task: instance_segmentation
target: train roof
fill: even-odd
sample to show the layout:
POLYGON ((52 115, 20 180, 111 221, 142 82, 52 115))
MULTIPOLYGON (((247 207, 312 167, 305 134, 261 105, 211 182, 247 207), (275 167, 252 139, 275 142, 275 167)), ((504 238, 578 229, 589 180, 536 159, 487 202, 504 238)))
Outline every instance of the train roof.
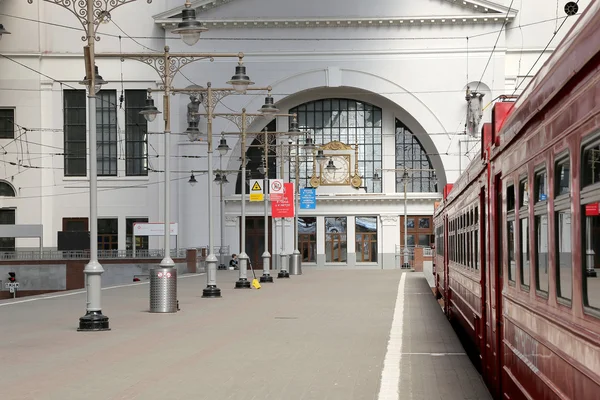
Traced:
POLYGON ((505 122, 501 131, 502 141, 500 148, 507 146, 510 142, 557 94, 600 50, 600 0, 594 0, 588 7, 530 82, 517 100, 511 113, 505 122))

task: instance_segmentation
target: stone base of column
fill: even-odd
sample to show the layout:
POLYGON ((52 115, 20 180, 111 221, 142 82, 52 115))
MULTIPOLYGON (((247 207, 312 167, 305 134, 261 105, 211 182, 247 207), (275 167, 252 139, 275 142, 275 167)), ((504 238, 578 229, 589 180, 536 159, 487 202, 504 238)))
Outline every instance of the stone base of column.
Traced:
POLYGON ((290 276, 289 272, 287 271, 280 271, 278 274, 278 278, 289 278, 290 276))
POLYGON ((202 297, 205 298, 220 298, 221 296, 221 290, 215 285, 210 285, 203 289, 203 292, 202 297))
POLYGON ((250 289, 251 287, 251 282, 244 278, 240 278, 237 282, 236 280, 235 289, 250 289))
POLYGON ((260 278, 259 280, 261 283, 265 283, 267 282, 271 283, 274 282, 273 277, 267 274, 263 274, 260 278))
POLYGON ((78 331, 110 331, 109 324, 109 318, 103 315, 101 311, 88 311, 85 316, 84 316, 79 319, 79 326, 78 331))

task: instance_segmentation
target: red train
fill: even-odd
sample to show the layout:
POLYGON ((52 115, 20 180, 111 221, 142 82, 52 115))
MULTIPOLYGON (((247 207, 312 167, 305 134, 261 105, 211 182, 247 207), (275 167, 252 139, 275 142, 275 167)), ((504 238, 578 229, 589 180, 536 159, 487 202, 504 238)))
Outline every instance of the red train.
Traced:
POLYGON ((516 102, 498 101, 492 111, 492 123, 483 126, 481 158, 474 160, 450 190, 445 190, 443 203, 436 211, 434 219, 436 242, 436 291, 443 300, 444 310, 461 336, 495 398, 500 399, 600 399, 600 53, 600 0, 591 4, 516 102))

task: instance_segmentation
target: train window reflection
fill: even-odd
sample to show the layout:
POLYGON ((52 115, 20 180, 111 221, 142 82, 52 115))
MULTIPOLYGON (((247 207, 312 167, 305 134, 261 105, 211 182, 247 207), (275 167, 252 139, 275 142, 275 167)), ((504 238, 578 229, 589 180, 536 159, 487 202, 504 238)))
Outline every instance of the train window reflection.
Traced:
POLYGON ((521 285, 525 286, 528 288, 530 284, 530 267, 529 244, 529 237, 528 222, 528 218, 524 218, 520 220, 520 238, 521 248, 520 257, 521 271, 520 269, 521 277, 521 285))
POLYGON ((557 243, 558 247, 557 256, 557 293, 560 298, 571 300, 572 296, 572 270, 571 251, 572 247, 571 242, 572 237, 571 232, 571 213, 568 211, 557 212, 556 225, 557 223, 557 243))
POLYGON ((555 168, 556 174, 556 194, 557 196, 570 193, 570 170, 569 159, 563 160, 557 163, 556 170, 555 168))
POLYGON ((583 256, 584 262, 584 272, 583 270, 584 282, 583 289, 584 303, 587 307, 591 307, 600 311, 600 215, 597 211, 597 202, 593 208, 584 206, 585 213, 583 227, 583 241, 585 252, 583 256))
POLYGON ((515 262, 516 264, 515 257, 515 240, 514 236, 515 230, 515 221, 509 221, 507 226, 508 236, 508 268, 509 266, 508 275, 508 280, 514 282, 515 280, 516 269, 515 262))
POLYGON ((543 201, 547 200, 547 181, 546 170, 536 173, 535 178, 535 202, 543 201))
POLYGON ((529 203, 528 190, 527 180, 525 180, 520 182, 519 187, 519 197, 520 207, 523 207, 528 205, 529 203))
POLYGON ((536 261, 535 265, 536 277, 536 286, 538 290, 547 293, 548 291, 548 219, 546 215, 535 216, 535 220, 536 250, 536 261))
POLYGON ((591 185, 600 181, 600 144, 595 146, 591 147, 584 150, 582 166, 582 182, 583 186, 591 185))

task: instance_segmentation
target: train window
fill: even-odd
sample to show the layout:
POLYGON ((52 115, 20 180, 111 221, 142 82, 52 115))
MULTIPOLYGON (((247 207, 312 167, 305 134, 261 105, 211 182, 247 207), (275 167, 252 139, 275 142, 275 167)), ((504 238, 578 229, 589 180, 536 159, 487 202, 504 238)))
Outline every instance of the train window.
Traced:
POLYGON ((514 185, 510 185, 508 186, 507 187, 507 210, 514 210, 515 206, 515 196, 514 185))
POLYGON ((524 207, 528 206, 529 202, 528 195, 528 190, 527 179, 525 178, 524 180, 520 181, 519 188, 519 205, 520 207, 524 207))
POLYGON ((479 252, 478 246, 479 240, 479 230, 477 229, 475 230, 474 239, 474 259, 475 263, 474 267, 477 271, 479 268, 479 260, 478 256, 479 252))
POLYGON ((507 226, 508 242, 508 278, 510 282, 515 282, 516 269, 515 252, 515 236, 514 238, 515 230, 515 222, 516 221, 512 220, 508 222, 507 226))
POLYGON ((585 149, 583 153, 582 170, 582 186, 586 186, 594 184, 600 181, 600 145, 595 145, 589 147, 585 149))
POLYGON ((529 244, 529 231, 528 218, 520 218, 520 245, 521 249, 520 256, 520 272, 521 278, 520 277, 521 287, 528 290, 530 285, 530 267, 529 244))
POLYGON ((540 171, 535 174, 535 202, 546 201, 547 199, 547 180, 546 169, 540 171))
POLYGON ((584 278, 583 285, 584 306, 592 308, 597 312, 600 312, 600 213, 598 213, 597 202, 594 207, 583 207, 582 209, 585 213, 582 226, 583 234, 583 247, 585 251, 583 258, 583 274, 584 278))
POLYGON ((556 262, 557 266, 556 270, 557 290, 558 297, 567 300, 572 300, 572 263, 571 254, 572 247, 571 242, 572 238, 571 231, 571 215, 570 211, 560 211, 556 213, 557 255, 558 256, 556 262))
POLYGON ((570 163, 568 158, 560 160, 556 164, 555 172, 556 196, 570 193, 570 163))
POLYGON ((536 238, 535 259, 535 265, 536 287, 537 289, 547 295, 549 286, 548 275, 548 219, 547 215, 535 215, 535 234, 536 238))

